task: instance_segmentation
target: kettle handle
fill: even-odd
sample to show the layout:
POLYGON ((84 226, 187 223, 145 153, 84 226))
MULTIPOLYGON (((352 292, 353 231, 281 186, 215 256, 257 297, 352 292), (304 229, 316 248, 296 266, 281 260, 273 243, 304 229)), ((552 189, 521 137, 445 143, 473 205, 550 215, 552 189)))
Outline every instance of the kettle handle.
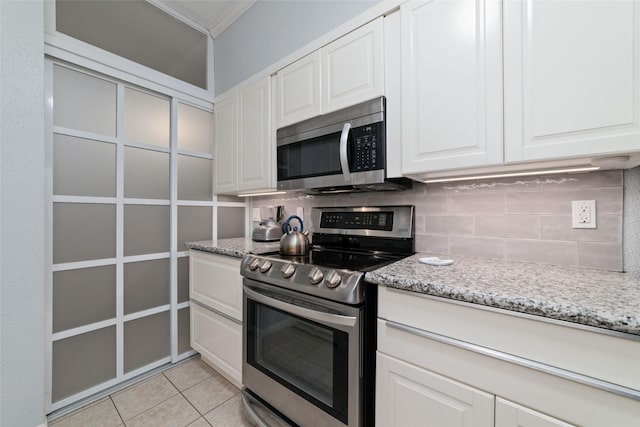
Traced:
POLYGON ((296 215, 292 215, 287 218, 283 227, 283 229, 284 233, 288 234, 290 231, 290 227, 289 223, 291 219, 296 219, 299 221, 300 225, 300 232, 304 231, 303 227, 303 223, 301 218, 296 215))

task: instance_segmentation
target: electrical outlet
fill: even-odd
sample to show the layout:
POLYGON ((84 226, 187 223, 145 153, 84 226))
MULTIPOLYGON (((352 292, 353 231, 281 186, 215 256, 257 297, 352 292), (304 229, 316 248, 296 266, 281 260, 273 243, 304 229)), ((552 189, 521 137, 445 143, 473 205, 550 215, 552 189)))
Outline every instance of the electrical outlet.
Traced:
POLYGON ((304 208, 302 207, 297 207, 296 215, 302 219, 304 219, 304 208))
POLYGON ((581 201, 572 201, 572 224, 573 228, 596 228, 596 205, 595 200, 583 200, 581 201))
POLYGON ((261 213, 260 208, 253 208, 253 221, 261 221, 261 213))

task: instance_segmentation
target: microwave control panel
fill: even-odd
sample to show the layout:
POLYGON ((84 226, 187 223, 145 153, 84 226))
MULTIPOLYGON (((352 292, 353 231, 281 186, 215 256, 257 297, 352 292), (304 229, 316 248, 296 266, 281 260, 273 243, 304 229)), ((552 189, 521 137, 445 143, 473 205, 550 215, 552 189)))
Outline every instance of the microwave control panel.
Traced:
POLYGON ((379 122, 368 125, 358 127, 352 129, 352 141, 353 145, 351 162, 350 167, 351 172, 357 172, 382 169, 384 168, 384 140, 383 123, 379 122))

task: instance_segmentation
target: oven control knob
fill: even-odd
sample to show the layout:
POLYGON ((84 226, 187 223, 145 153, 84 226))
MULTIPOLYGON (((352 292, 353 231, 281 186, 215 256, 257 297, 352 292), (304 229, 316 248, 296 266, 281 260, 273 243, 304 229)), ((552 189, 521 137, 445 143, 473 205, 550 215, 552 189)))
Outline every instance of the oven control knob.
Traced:
POLYGON ((313 267, 310 272, 308 276, 310 283, 315 285, 320 283, 322 280, 324 276, 323 272, 319 269, 317 267, 313 267))
POLYGON ((260 263, 260 260, 256 258, 249 259, 248 266, 251 271, 255 271, 259 267, 260 263))
POLYGON ((264 260, 260 265, 260 270, 262 273, 266 273, 272 266, 272 263, 268 260, 264 260))
POLYGON ((294 265, 290 263, 286 264, 284 264, 281 269, 281 273, 284 278, 288 278, 292 276, 295 273, 296 269, 294 265))
POLYGON ((339 274, 335 271, 331 270, 327 275, 325 279, 326 286, 329 288, 336 288, 341 282, 341 278, 339 274))

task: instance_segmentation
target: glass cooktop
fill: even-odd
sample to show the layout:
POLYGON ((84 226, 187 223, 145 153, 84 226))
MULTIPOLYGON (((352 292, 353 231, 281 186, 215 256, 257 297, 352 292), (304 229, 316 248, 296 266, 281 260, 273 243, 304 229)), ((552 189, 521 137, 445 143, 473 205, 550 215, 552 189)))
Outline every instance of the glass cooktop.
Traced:
POLYGON ((368 272, 402 258, 404 256, 397 256, 388 254, 339 250, 312 248, 309 255, 305 256, 288 256, 282 255, 277 252, 266 253, 262 255, 267 257, 290 261, 295 263, 312 265, 336 269, 345 269, 355 271, 368 272))

